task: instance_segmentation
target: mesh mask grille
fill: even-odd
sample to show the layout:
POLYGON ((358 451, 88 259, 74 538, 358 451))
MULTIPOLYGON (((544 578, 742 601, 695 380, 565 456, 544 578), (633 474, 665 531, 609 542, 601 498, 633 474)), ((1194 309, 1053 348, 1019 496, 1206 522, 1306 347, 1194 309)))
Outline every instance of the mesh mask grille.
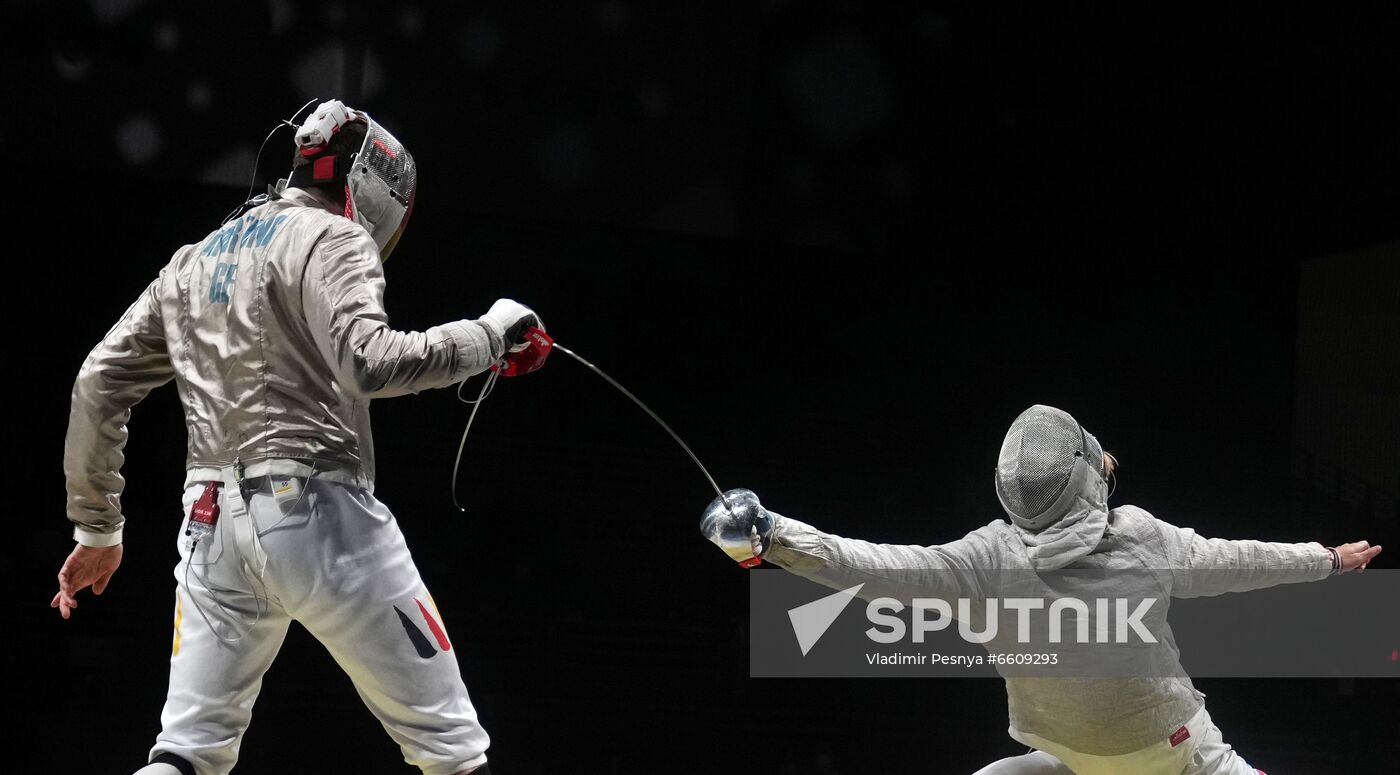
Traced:
POLYGON ((372 122, 356 164, 367 166, 371 172, 388 186, 395 200, 406 208, 416 192, 416 167, 411 156, 400 142, 376 123, 372 122))
POLYGON ((997 486, 1002 499, 1009 511, 1027 520, 1041 514, 1061 495, 1069 481, 1076 461, 1081 455, 1085 455, 1092 466, 1102 472, 1102 453, 1097 441, 1080 427, 1070 415, 1058 409, 1038 406, 1025 411, 1016 419, 1004 440, 997 465, 997 486))

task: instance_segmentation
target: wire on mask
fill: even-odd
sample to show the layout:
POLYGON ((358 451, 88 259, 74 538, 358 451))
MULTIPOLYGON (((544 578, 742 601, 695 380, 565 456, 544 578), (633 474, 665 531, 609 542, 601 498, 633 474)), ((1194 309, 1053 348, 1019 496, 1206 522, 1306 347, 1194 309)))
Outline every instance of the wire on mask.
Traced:
POLYGON ((260 146, 255 158, 250 184, 244 203, 238 205, 221 223, 226 223, 244 212, 250 205, 255 203, 253 192, 256 187, 258 170, 261 156, 267 143, 277 131, 285 126, 295 130, 299 127, 296 122, 301 113, 318 101, 315 97, 305 104, 289 119, 283 119, 271 129, 260 146))

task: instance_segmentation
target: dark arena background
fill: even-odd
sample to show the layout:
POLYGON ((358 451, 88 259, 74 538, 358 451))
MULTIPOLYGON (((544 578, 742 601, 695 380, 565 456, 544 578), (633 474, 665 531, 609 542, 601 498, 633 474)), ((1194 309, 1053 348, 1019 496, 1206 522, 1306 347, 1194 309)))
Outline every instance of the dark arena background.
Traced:
MULTIPOLYGON (((1032 402, 1067 408, 1122 461, 1115 500, 1216 537, 1385 543, 1381 568, 1400 560, 1400 28, 1393 19, 1287 7, 1083 13, 1057 5, 755 2, 416 3, 87 1, 7 4, 4 38, 8 223, 9 536, 0 550, 10 772, 127 773, 141 765, 159 727, 170 645, 185 428, 173 386, 160 389, 135 410, 126 468, 126 557, 109 590, 65 622, 47 606, 70 541, 61 464, 70 388, 85 355, 180 245, 202 239, 246 195, 261 139, 307 100, 338 97, 370 112, 413 150, 422 182, 412 222, 387 268, 390 321, 404 330, 482 314, 501 295, 533 305, 555 336, 643 398, 689 443, 723 487, 751 487, 770 508, 843 535, 900 543, 944 543, 1001 515, 991 476, 1006 425, 1032 402)), ((466 514, 451 505, 452 460, 469 408, 446 389, 374 404, 380 496, 395 512, 449 627, 499 773, 966 773, 1023 749, 1007 737, 1004 686, 997 680, 761 680, 748 678, 746 574, 701 537, 696 521, 714 493, 682 451, 628 399, 559 353, 538 374, 499 383, 468 438, 459 484, 466 514)), ((1400 752, 1400 679, 1198 679, 1226 739, 1268 773, 1392 772, 1400 752)), ((296 625, 264 684, 238 773, 394 773, 411 771, 326 652, 296 625)), ((286 171, 293 146, 286 130, 274 136, 257 169, 258 190, 286 171)))

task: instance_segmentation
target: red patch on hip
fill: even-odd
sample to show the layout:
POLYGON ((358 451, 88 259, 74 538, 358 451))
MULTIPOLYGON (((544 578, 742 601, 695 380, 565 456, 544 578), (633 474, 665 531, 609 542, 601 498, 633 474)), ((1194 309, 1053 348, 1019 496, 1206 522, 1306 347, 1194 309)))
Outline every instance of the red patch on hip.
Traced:
POLYGON ((1190 738, 1190 731, 1184 726, 1182 726, 1169 737, 1169 742, 1173 748, 1177 746, 1182 742, 1190 738))

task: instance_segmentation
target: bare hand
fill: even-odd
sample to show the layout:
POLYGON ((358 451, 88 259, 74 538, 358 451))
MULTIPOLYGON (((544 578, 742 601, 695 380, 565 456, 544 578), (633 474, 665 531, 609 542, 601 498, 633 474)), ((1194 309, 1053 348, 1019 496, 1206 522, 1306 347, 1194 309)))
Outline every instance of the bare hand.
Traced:
POLYGON ((59 590, 51 602, 51 608, 58 608, 64 619, 70 619, 72 609, 77 609, 76 593, 90 586, 96 596, 102 594, 120 564, 123 552, 122 544, 108 547, 92 547, 77 545, 67 558, 58 574, 59 590))
POLYGON ((1364 570, 1372 559, 1382 551, 1382 547, 1378 545, 1372 546, 1366 541, 1359 541, 1334 547, 1340 556, 1341 565, 1340 572, 1346 572, 1352 570, 1364 570))

